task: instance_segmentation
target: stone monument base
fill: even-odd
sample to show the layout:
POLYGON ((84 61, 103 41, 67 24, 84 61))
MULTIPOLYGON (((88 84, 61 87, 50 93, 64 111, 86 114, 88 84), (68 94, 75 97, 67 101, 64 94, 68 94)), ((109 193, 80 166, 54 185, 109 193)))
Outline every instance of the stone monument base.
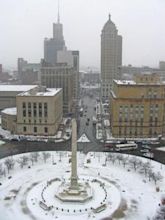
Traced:
POLYGON ((58 189, 57 193, 55 195, 57 198, 64 202, 81 202, 81 203, 85 202, 89 200, 93 197, 93 191, 91 187, 88 182, 82 182, 77 184, 76 188, 70 186, 70 183, 62 183, 58 189))

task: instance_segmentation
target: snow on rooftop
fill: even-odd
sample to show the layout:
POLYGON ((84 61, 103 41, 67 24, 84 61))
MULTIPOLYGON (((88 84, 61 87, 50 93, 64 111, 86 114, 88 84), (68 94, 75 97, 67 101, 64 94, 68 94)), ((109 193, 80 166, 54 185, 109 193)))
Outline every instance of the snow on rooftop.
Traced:
POLYGON ((31 91, 31 90, 24 92, 18 95, 21 96, 53 96, 57 94, 61 89, 62 88, 46 88, 46 90, 44 91, 31 91))
POLYGON ((0 92, 7 91, 16 91, 20 92, 27 91, 36 87, 38 85, 0 85, 0 92))
POLYGON ((135 81, 131 80, 114 80, 114 82, 118 83, 116 84, 125 85, 134 85, 137 83, 135 81))
POLYGON ((16 115, 17 113, 17 108, 15 107, 11 108, 7 108, 1 111, 3 113, 10 115, 16 115))

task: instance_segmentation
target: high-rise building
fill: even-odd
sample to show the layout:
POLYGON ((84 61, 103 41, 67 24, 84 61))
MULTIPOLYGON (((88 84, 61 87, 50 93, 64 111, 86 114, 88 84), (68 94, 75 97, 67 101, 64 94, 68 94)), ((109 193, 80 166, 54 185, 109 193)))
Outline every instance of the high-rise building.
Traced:
POLYGON ((0 74, 2 74, 2 64, 0 64, 0 74))
POLYGON ((113 79, 119 79, 120 77, 121 68, 122 62, 122 36, 118 35, 118 31, 115 25, 111 20, 111 16, 109 14, 109 18, 108 20, 105 24, 102 30, 101 37, 101 82, 102 98, 104 99, 108 99, 109 97, 112 86, 113 79))
POLYGON ((159 134, 164 136, 165 132, 165 83, 161 79, 158 74, 145 74, 139 74, 135 76, 134 80, 114 80, 113 90, 111 92, 110 118, 111 122, 111 129, 113 137, 124 137, 122 138, 131 137, 143 138, 146 137, 157 137, 159 134))
POLYGON ((64 49, 65 47, 65 43, 63 35, 63 26, 60 22, 59 16, 58 15, 58 19, 57 23, 53 23, 53 38, 47 39, 49 38, 45 38, 44 43, 44 60, 48 63, 53 65, 57 63, 57 52, 64 49))
POLYGON ((73 67, 68 65, 65 63, 57 64, 54 66, 50 66, 46 63, 42 62, 41 75, 41 84, 47 87, 52 88, 62 88, 63 96, 63 110, 64 114, 67 114, 73 112, 74 96, 74 76, 75 78, 73 67))
POLYGON ((24 59, 22 58, 18 58, 17 63, 18 75, 18 79, 19 79, 21 84, 25 84, 26 85, 31 84, 35 84, 39 81, 40 73, 40 63, 30 63, 24 59))
POLYGON ((165 61, 160 61, 159 64, 159 69, 164 71, 165 69, 165 61))
POLYGON ((79 51, 72 51, 68 50, 64 50, 62 51, 58 51, 57 56, 57 63, 66 63, 68 66, 73 68, 74 75, 73 79, 74 83, 74 100, 76 101, 78 99, 79 95, 79 86, 80 88, 79 81, 79 51))

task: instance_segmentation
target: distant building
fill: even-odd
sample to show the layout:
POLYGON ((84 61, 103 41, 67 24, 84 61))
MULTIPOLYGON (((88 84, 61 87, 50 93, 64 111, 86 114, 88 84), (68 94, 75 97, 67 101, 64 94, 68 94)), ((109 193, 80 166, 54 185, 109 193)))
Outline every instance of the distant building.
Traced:
POLYGON ((61 23, 60 24, 59 13, 58 16, 57 23, 53 23, 53 38, 49 39, 45 39, 44 44, 44 58, 41 62, 42 67, 41 68, 41 84, 47 86, 45 87, 54 88, 62 88, 63 92, 63 110, 64 114, 72 114, 76 112, 77 102, 78 104, 79 90, 79 51, 75 51, 67 50, 64 39, 63 34, 63 27, 61 23))
POLYGON ((74 95, 74 78, 75 76, 73 67, 69 66, 65 63, 66 64, 57 64, 54 66, 47 66, 43 60, 41 71, 41 81, 42 85, 43 85, 50 88, 62 88, 63 96, 63 110, 64 114, 73 113, 74 95))
POLYGON ((44 60, 48 63, 52 65, 56 64, 57 62, 57 52, 62 50, 65 49, 65 43, 63 35, 63 25, 60 23, 59 16, 58 19, 57 23, 53 23, 53 38, 47 39, 49 38, 45 38, 44 43, 44 60))
POLYGON ((28 61, 27 61, 22 58, 18 58, 17 63, 18 75, 18 79, 19 79, 21 84, 27 85, 30 84, 34 84, 38 83, 39 79, 40 80, 39 76, 40 78, 40 63, 28 63, 28 61))
POLYGON ((103 99, 108 99, 109 97, 112 86, 113 79, 119 79, 121 74, 122 58, 122 38, 119 34, 118 36, 118 31, 115 25, 111 20, 111 16, 109 14, 109 18, 102 30, 101 37, 101 85, 102 95, 103 99))
POLYGON ((0 81, 3 82, 7 82, 11 77, 8 72, 4 72, 2 66, 2 64, 0 64, 0 81))
POLYGON ((89 72, 83 73, 82 76, 81 80, 83 83, 96 84, 100 83, 100 73, 91 71, 89 72))
POLYGON ((0 64, 0 74, 2 74, 2 64, 0 64))
POLYGON ((159 135, 165 135, 165 82, 161 81, 161 80, 158 74, 139 74, 135 76, 134 80, 114 80, 113 85, 113 89, 111 92, 110 118, 112 135, 115 137, 121 137, 125 138, 130 137, 156 137, 159 135))
POLYGON ((6 108, 15 107, 16 105, 16 95, 22 92, 28 91, 29 90, 37 86, 35 85, 0 85, 0 110, 2 110, 6 108))
POLYGON ((64 50, 62 51, 58 51, 57 56, 57 63, 65 63, 69 66, 67 67, 73 67, 74 75, 73 79, 74 81, 74 92, 73 90, 74 95, 74 99, 76 102, 77 98, 78 100, 80 87, 79 70, 79 51, 72 51, 68 50, 64 50))
POLYGON ((165 61, 160 61, 159 64, 159 69, 165 71, 165 61))
POLYGON ((5 129, 10 130, 12 133, 22 135, 31 135, 50 136, 55 135, 62 119, 62 89, 52 89, 40 86, 36 86, 36 87, 29 90, 25 92, 21 93, 16 96, 16 108, 9 108, 2 111, 2 128, 5 129))

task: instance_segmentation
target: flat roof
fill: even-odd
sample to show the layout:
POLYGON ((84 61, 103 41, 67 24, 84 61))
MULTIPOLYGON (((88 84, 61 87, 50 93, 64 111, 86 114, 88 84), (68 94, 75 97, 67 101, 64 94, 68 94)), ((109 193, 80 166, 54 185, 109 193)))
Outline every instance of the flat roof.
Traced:
POLYGON ((0 85, 0 92, 9 91, 15 91, 18 92, 16 91, 21 92, 27 91, 36 87, 38 85, 0 85))
POLYGON ((136 82, 133 80, 114 80, 115 83, 121 85, 130 85, 128 84, 132 85, 136 85, 136 82))
POLYGON ((53 96, 57 94, 58 92, 62 90, 62 88, 46 88, 46 90, 44 91, 31 91, 31 90, 18 94, 18 96, 53 96))
POLYGON ((16 115, 17 113, 17 108, 15 107, 11 108, 7 108, 1 111, 1 113, 4 113, 10 115, 16 115))
POLYGON ((149 81, 149 83, 145 82, 139 82, 137 83, 133 80, 114 80, 115 83, 119 85, 164 85, 165 83, 165 81, 157 82, 150 83, 149 81))

